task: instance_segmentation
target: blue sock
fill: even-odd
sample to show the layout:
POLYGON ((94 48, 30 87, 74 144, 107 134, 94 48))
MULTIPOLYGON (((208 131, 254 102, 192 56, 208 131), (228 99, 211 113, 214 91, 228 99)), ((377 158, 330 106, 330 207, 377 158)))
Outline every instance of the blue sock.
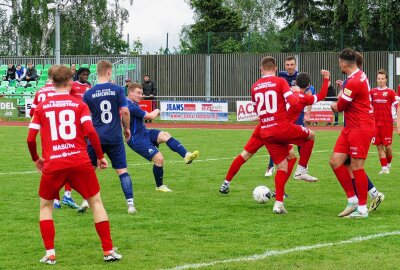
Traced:
POLYGON ((358 195, 356 187, 355 180, 356 179, 352 178, 352 183, 356 196, 358 196, 358 195))
POLYGON ((122 189, 124 193, 126 199, 133 199, 133 192, 132 181, 130 176, 127 172, 120 175, 119 176, 121 184, 122 189))
POLYGON ((270 156, 268 168, 270 168, 274 167, 274 164, 272 159, 270 156))
POLYGON ((176 152, 184 158, 187 152, 187 151, 183 145, 177 140, 172 137, 166 142, 166 143, 169 148, 173 151, 176 152))
POLYGON ((375 187, 371 180, 370 179, 368 175, 367 174, 368 184, 368 191, 375 187))
POLYGON ((155 180, 157 188, 158 187, 162 186, 163 184, 163 167, 159 167, 155 165, 153 165, 153 173, 155 180))

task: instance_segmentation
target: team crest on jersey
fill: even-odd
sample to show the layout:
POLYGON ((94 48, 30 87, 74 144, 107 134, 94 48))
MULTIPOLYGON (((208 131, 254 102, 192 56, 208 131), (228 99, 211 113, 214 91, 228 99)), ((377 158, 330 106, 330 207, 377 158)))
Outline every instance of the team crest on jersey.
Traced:
POLYGON ((153 149, 148 149, 149 154, 151 154, 155 151, 153 149))
POLYGON ((350 89, 346 88, 344 90, 344 94, 348 95, 346 96, 351 96, 352 92, 350 89))
POLYGON ((383 92, 383 96, 385 97, 388 96, 388 92, 383 92))

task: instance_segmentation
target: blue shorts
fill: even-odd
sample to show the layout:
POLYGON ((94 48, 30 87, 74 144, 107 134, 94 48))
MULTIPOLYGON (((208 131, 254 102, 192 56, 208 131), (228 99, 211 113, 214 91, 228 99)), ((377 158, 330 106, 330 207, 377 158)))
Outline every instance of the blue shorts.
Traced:
POLYGON ((305 126, 304 121, 304 117, 305 115, 303 110, 302 112, 300 112, 299 116, 295 123, 297 125, 303 126, 303 127, 305 126))
POLYGON ((158 148, 157 140, 158 136, 161 131, 156 129, 150 129, 147 133, 141 136, 134 136, 129 140, 128 145, 129 147, 141 156, 150 161, 151 161, 154 156, 159 152, 158 148))
MULTIPOLYGON (((111 161, 113 169, 122 169, 127 168, 126 156, 125 147, 123 141, 119 144, 114 145, 106 144, 102 145, 102 149, 103 153, 107 154, 107 155, 111 161)), ((87 151, 91 160, 93 166, 97 166, 97 157, 95 151, 93 147, 89 142, 87 146, 87 151)))

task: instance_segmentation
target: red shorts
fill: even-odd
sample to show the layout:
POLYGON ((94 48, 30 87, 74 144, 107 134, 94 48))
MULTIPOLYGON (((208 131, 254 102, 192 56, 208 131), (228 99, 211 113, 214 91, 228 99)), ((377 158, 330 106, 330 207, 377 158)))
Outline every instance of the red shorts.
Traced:
POLYGON ((310 131, 306 128, 298 125, 292 124, 287 124, 287 125, 276 128, 270 133, 268 133, 269 136, 263 138, 265 146, 266 146, 271 157, 275 164, 278 164, 288 157, 291 146, 287 144, 295 144, 301 146, 306 141, 309 136, 310 131))
POLYGON ((83 199, 87 199, 95 195, 100 191, 100 187, 98 181, 94 168, 90 163, 89 163, 78 166, 54 171, 50 172, 43 172, 42 175, 39 190, 39 196, 42 198, 47 200, 60 199, 59 194, 60 189, 68 182, 72 188, 82 195, 83 199))
POLYGON ((244 147, 245 148, 243 149, 252 154, 255 154, 260 148, 264 146, 264 142, 261 137, 260 132, 260 126, 259 124, 253 132, 250 138, 244 147))
POLYGON ((334 148, 333 152, 340 153, 344 153, 349 155, 354 158, 366 159, 367 157, 371 141, 375 133, 375 129, 369 130, 351 130, 344 128, 338 138, 334 148))
POLYGON ((375 137, 373 138, 372 143, 375 145, 383 145, 387 146, 392 144, 393 132, 393 127, 388 127, 378 126, 380 127, 376 127, 375 137))

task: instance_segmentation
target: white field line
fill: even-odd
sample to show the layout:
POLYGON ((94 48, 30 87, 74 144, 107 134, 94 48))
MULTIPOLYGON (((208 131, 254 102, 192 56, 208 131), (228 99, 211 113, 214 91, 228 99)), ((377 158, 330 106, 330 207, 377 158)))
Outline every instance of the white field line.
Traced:
POLYGON ((249 256, 209 262, 203 263, 188 264, 179 266, 173 268, 163 269, 166 270, 174 270, 193 269, 197 269, 212 266, 218 264, 227 264, 239 262, 245 262, 256 261, 264 259, 268 257, 283 255, 291 253, 299 252, 317 249, 334 246, 350 244, 355 243, 366 241, 373 239, 396 235, 400 235, 400 231, 394 231, 390 232, 386 232, 377 234, 355 237, 350 239, 337 242, 323 243, 313 245, 305 246, 299 246, 292 248, 284 250, 273 250, 267 251, 261 254, 256 254, 249 256))
MULTIPOLYGON (((5 175, 16 175, 31 174, 38 173, 38 171, 23 171, 17 172, 19 171, 15 171, 13 172, 0 172, 0 176, 5 175)), ((200 159, 196 159, 195 163, 202 162, 208 162, 212 161, 229 160, 236 158, 234 157, 226 157, 224 158, 218 158, 200 159)), ((153 164, 149 162, 143 162, 145 163, 141 163, 129 164, 128 167, 132 167, 148 165, 153 164)), ((331 150, 315 150, 317 151, 313 151, 313 153, 330 153, 333 151, 331 150)), ((165 163, 181 163, 184 161, 180 160, 168 160, 170 161, 165 161, 165 163)), ((252 158, 265 158, 270 156, 268 155, 263 155, 257 154, 252 158)), ((370 151, 369 154, 376 154, 378 153, 374 151, 370 151)), ((399 154, 400 154, 400 152, 394 152, 392 153, 399 154)), ((110 163, 110 167, 111 169, 111 165, 110 163)))

